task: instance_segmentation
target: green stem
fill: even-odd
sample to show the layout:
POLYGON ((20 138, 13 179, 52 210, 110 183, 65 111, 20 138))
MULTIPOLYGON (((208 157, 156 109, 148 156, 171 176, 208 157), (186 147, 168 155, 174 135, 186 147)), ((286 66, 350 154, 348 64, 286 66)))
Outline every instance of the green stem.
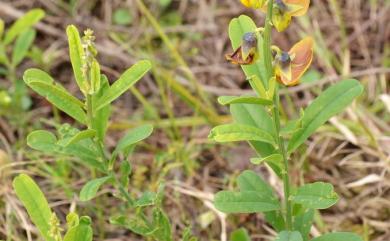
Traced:
POLYGON ((92 125, 93 119, 93 110, 92 99, 92 95, 88 94, 86 95, 87 111, 87 123, 88 129, 93 129, 92 125))
MULTIPOLYGON (((279 150, 283 157, 283 161, 285 170, 282 172, 284 189, 286 216, 285 215, 286 225, 286 229, 291 231, 292 227, 292 214, 291 201, 289 200, 290 194, 290 182, 288 174, 289 166, 283 138, 280 135, 280 123, 279 102, 279 98, 278 87, 276 87, 275 92, 273 98, 274 103, 273 112, 273 116, 274 124, 276 129, 277 137, 277 142, 279 150)), ((271 22, 272 18, 273 0, 268 0, 267 13, 265 23, 263 47, 264 62, 266 70, 266 74, 267 80, 270 80, 273 76, 272 58, 271 49, 271 33, 272 29, 271 22)))

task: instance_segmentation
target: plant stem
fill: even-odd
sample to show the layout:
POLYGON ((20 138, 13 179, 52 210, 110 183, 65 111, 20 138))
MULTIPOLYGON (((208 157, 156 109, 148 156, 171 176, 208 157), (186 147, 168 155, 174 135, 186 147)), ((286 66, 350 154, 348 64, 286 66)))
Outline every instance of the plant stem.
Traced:
MULTIPOLYGON (((277 141, 279 150, 283 157, 283 161, 285 170, 282 172, 283 180, 286 215, 285 217, 286 223, 286 229, 291 231, 292 227, 292 214, 291 201, 289 200, 290 194, 290 182, 288 174, 289 166, 283 139, 280 135, 280 122, 279 103, 279 99, 278 86, 275 87, 275 92, 273 96, 274 107, 273 108, 273 118, 277 136, 277 141)), ((267 7, 267 13, 265 23, 264 37, 263 46, 264 62, 266 70, 266 74, 267 80, 270 80, 273 76, 272 58, 271 51, 271 34, 272 28, 271 24, 273 4, 273 0, 269 0, 267 7)))
POLYGON ((93 116, 93 112, 92 99, 92 95, 88 94, 86 95, 87 111, 87 123, 88 129, 94 129, 92 128, 93 116))

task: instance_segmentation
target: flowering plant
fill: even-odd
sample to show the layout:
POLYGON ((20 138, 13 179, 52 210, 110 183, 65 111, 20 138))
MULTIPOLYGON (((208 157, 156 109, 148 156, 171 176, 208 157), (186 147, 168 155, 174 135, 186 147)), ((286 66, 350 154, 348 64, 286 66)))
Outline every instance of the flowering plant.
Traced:
MULTIPOLYGON (((226 213, 252 213, 263 212, 266 219, 278 233, 276 241, 303 241, 310 240, 309 234, 312 224, 315 210, 328 208, 336 203, 339 198, 332 185, 328 183, 320 182, 309 183, 302 186, 295 186, 291 183, 289 165, 291 154, 301 145, 323 124, 334 115, 338 114, 363 92, 363 88, 357 80, 352 79, 344 80, 328 88, 322 93, 303 111, 298 119, 288 120, 286 124, 282 126, 279 109, 280 101, 278 92, 279 84, 286 87, 298 84, 301 77, 311 64, 313 53, 313 41, 312 37, 307 37, 297 43, 288 51, 283 51, 279 47, 271 45, 271 31, 273 26, 279 31, 283 31, 290 23, 291 17, 305 14, 309 6, 309 0, 270 0, 266 1, 240 0, 245 6, 266 11, 265 26, 258 28, 250 17, 243 15, 232 20, 229 26, 229 36, 235 52, 226 56, 228 61, 240 65, 256 95, 252 96, 222 96, 217 100, 224 105, 230 105, 230 109, 234 122, 214 127, 208 137, 218 142, 247 141, 258 155, 250 160, 253 165, 268 165, 283 182, 283 197, 279 198, 270 185, 265 182, 258 174, 250 170, 243 171, 236 180, 240 191, 221 191, 216 194, 214 202, 217 209, 226 213)), ((340 232, 335 232, 311 239, 311 241, 362 241, 360 237, 352 233, 340 232)))

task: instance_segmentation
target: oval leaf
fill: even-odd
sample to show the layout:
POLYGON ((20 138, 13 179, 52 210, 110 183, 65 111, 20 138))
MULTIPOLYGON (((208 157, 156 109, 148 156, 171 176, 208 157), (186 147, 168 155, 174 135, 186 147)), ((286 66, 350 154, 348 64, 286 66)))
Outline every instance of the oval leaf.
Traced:
POLYGON ((326 90, 309 105, 306 109, 304 113, 302 120, 302 126, 300 130, 294 133, 289 143, 288 148, 288 152, 292 152, 298 147, 312 134, 316 131, 316 129, 326 122, 329 119, 333 116, 339 113, 349 105, 353 101, 355 97, 359 96, 363 91, 363 87, 357 80, 349 79, 340 82, 330 87, 326 90))
POLYGON ((237 103, 246 104, 252 104, 267 105, 271 105, 274 103, 270 100, 258 97, 252 96, 221 96, 218 98, 218 102, 222 105, 237 104, 237 103))
POLYGON ((301 234, 297 231, 283 231, 279 233, 275 240, 276 241, 303 241, 301 234))
POLYGON ((239 124, 228 124, 224 125, 220 125, 212 129, 209 135, 209 138, 219 142, 243 141, 259 141, 266 142, 271 144, 275 144, 274 138, 268 133, 258 128, 252 126, 239 124))
POLYGON ((46 199, 44 195, 36 183, 29 176, 24 174, 19 174, 13 181, 13 187, 19 199, 23 204, 27 211, 32 221, 36 226, 40 232, 43 237, 48 241, 55 241, 49 234, 50 228, 50 220, 52 212, 46 199))
POLYGON ((17 66, 25 57, 31 45, 34 40, 36 35, 36 31, 33 29, 27 29, 19 35, 15 43, 12 54, 12 62, 13 66, 17 66))
POLYGON ((343 232, 337 232, 333 233, 325 234, 319 237, 313 239, 310 241, 363 241, 363 239, 357 235, 353 233, 343 232))
POLYGON ((324 209, 328 208, 333 205, 338 201, 338 195, 334 192, 332 184, 321 182, 314 182, 316 183, 307 184, 302 186, 298 188, 296 195, 292 196, 292 201, 296 203, 301 204, 307 208, 320 209, 324 209))
POLYGON ((135 128, 131 130, 119 141, 115 150, 114 153, 119 153, 117 152, 122 151, 139 142, 145 139, 150 136, 153 131, 153 126, 149 124, 147 124, 135 128))
POLYGON ((86 183, 80 192, 80 200, 82 201, 86 201, 90 200, 96 196, 96 194, 100 187, 102 185, 112 178, 111 176, 105 176, 107 177, 97 178, 99 179, 94 179, 86 183))
POLYGON ((36 150, 47 152, 53 151, 56 149, 55 144, 56 146, 57 139, 55 135, 48 131, 42 130, 38 130, 31 132, 27 137, 27 145, 36 150))
POLYGON ((65 143, 62 145, 66 147, 66 146, 77 143, 78 142, 85 139, 92 138, 96 135, 96 131, 91 129, 87 129, 79 132, 71 138, 65 143))
POLYGON ((97 110, 109 104, 116 99, 131 87, 149 71, 151 67, 151 62, 147 60, 143 60, 138 62, 124 72, 119 78, 109 89, 98 101, 96 109, 97 110))
POLYGON ((80 35, 77 29, 74 25, 71 25, 67 27, 66 31, 68 39, 69 50, 69 54, 72 66, 75 79, 81 91, 84 92, 84 89, 86 81, 83 75, 82 70, 83 62, 84 50, 82 46, 81 41, 80 35))
POLYGON ((237 179, 237 183, 240 190, 241 191, 255 191, 266 195, 273 196, 274 196, 272 188, 257 174, 253 171, 249 170, 245 170, 245 171, 241 173, 237 179))
POLYGON ((87 220, 90 218, 85 217, 81 217, 80 220, 79 224, 70 228, 67 232, 64 237, 64 241, 92 241, 93 235, 93 231, 90 225, 90 221, 87 220))
POLYGON ((45 12, 41 9, 33 9, 29 11, 25 14, 25 15, 18 19, 10 28, 7 32, 4 37, 4 42, 3 40, 4 45, 6 45, 13 41, 18 35, 26 30, 42 19, 45 15, 45 12))
POLYGON ((33 81, 31 82, 26 82, 27 85, 39 94, 44 97, 52 104, 82 124, 86 124, 86 114, 80 106, 80 102, 82 104, 79 100, 67 92, 64 88, 51 84, 47 84, 40 81, 33 81))
POLYGON ((258 193, 259 192, 251 191, 234 192, 228 191, 221 191, 216 194, 214 200, 214 204, 217 209, 223 212, 228 213, 250 213, 270 211, 279 209, 279 203, 277 199, 271 196, 258 193))
MULTIPOLYGON (((233 117, 234 121, 240 124, 248 125, 259 128, 264 130, 268 130, 273 136, 276 136, 276 131, 273 122, 271 118, 262 106, 251 105, 245 104, 231 104, 230 107, 230 111, 233 117)), ((271 144, 263 142, 257 141, 248 141, 251 145, 260 156, 267 156, 272 154, 275 152, 275 148, 271 144)))

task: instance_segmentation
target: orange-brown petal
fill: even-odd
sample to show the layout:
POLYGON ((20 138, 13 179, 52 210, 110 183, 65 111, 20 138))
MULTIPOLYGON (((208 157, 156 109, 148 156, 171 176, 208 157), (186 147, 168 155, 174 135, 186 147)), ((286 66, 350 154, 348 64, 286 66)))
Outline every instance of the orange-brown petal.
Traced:
POLYGON ((235 50, 232 54, 226 54, 225 57, 227 60, 234 64, 243 65, 248 65, 253 63, 255 58, 255 55, 250 53, 246 59, 243 59, 242 52, 242 48, 241 46, 235 50))
POLYGON ((299 10, 291 12, 289 13, 293 16, 300 16, 305 15, 308 9, 310 4, 310 0, 284 0, 282 1, 286 4, 291 4, 301 6, 301 8, 299 10))
POLYGON ((289 55, 294 57, 292 58, 291 65, 292 76, 291 80, 289 80, 283 77, 283 74, 280 78, 282 83, 289 86, 294 85, 296 85, 299 81, 301 77, 311 64, 313 56, 313 39, 310 37, 306 37, 294 45, 289 52, 289 55))

